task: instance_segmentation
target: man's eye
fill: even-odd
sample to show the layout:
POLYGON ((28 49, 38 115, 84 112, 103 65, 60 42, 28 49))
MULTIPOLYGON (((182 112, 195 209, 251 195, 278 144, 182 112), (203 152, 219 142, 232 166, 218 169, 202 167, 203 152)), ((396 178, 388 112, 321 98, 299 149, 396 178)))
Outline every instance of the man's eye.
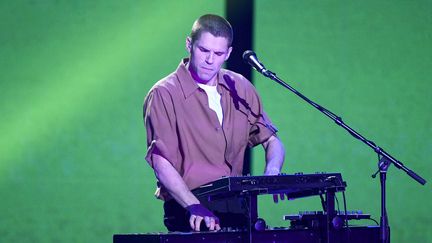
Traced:
POLYGON ((218 56, 222 56, 224 54, 221 52, 216 52, 215 54, 218 56))

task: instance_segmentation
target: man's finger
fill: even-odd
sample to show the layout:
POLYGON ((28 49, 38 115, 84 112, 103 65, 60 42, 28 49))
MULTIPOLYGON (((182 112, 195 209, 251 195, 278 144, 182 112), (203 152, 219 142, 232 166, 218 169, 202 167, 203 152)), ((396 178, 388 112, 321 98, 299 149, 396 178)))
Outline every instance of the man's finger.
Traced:
POLYGON ((204 219, 205 224, 207 228, 210 228, 210 220, 211 220, 209 216, 205 216, 204 219))
POLYGON ((194 230, 196 231, 200 231, 200 226, 203 219, 203 217, 199 216, 197 216, 195 220, 195 225, 193 226, 195 226, 194 230))
POLYGON ((215 225, 216 225, 214 220, 211 220, 211 224, 210 225, 209 230, 214 231, 215 229, 215 225))
POLYGON ((194 224, 195 226, 195 221, 196 215, 191 215, 189 219, 189 221, 191 229, 193 229, 194 231, 195 227, 194 224))
POLYGON ((277 194, 273 194, 273 199, 274 203, 278 203, 278 195, 277 194))
POLYGON ((211 217, 207 217, 207 215, 204 219, 205 222, 207 227, 210 231, 214 231, 215 229, 216 222, 215 218, 211 217))

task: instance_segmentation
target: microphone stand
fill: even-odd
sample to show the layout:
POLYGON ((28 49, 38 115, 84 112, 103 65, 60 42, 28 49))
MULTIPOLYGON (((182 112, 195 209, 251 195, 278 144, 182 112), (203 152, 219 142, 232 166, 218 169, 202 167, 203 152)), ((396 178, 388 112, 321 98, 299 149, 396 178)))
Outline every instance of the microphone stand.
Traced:
POLYGON ((259 70, 254 67, 255 69, 266 77, 275 81, 284 87, 291 91, 324 114, 331 119, 338 125, 343 128, 355 138, 361 141, 374 150, 377 154, 379 159, 378 166, 378 172, 371 177, 375 178, 376 174, 380 171, 381 193, 381 207, 380 230, 380 241, 383 243, 388 243, 390 235, 387 213, 386 206, 386 176, 388 167, 392 164, 397 168, 404 171, 413 179, 424 186, 427 181, 408 168, 402 163, 378 146, 372 141, 367 139, 343 122, 342 118, 333 113, 327 109, 314 102, 296 90, 275 75, 276 74, 264 68, 259 70))

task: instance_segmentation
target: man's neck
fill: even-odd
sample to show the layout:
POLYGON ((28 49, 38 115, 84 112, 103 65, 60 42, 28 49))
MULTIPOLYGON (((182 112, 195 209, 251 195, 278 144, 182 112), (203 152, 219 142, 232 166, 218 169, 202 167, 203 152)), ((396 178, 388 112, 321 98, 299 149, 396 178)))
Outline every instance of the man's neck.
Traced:
POLYGON ((212 80, 206 81, 200 80, 199 78, 195 78, 192 74, 192 76, 195 81, 196 82, 200 84, 202 84, 210 86, 216 86, 217 82, 216 81, 216 76, 211 79, 212 80))

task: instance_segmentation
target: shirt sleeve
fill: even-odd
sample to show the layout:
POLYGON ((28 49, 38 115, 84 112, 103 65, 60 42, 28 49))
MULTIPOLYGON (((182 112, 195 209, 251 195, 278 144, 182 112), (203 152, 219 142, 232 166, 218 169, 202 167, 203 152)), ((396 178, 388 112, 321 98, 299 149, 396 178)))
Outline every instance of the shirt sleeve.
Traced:
POLYGON ((251 104, 250 111, 248 119, 250 124, 248 146, 253 147, 264 142, 273 135, 276 135, 277 129, 272 123, 270 119, 265 112, 260 98, 257 92, 254 87, 250 87, 252 92, 249 93, 252 94, 250 104, 251 104))
POLYGON ((145 159, 154 168, 153 154, 156 154, 168 160, 176 169, 177 159, 177 152, 178 148, 177 139, 175 113, 171 95, 166 89, 159 87, 151 90, 145 100, 143 109, 145 126, 147 135, 147 153, 145 159))

